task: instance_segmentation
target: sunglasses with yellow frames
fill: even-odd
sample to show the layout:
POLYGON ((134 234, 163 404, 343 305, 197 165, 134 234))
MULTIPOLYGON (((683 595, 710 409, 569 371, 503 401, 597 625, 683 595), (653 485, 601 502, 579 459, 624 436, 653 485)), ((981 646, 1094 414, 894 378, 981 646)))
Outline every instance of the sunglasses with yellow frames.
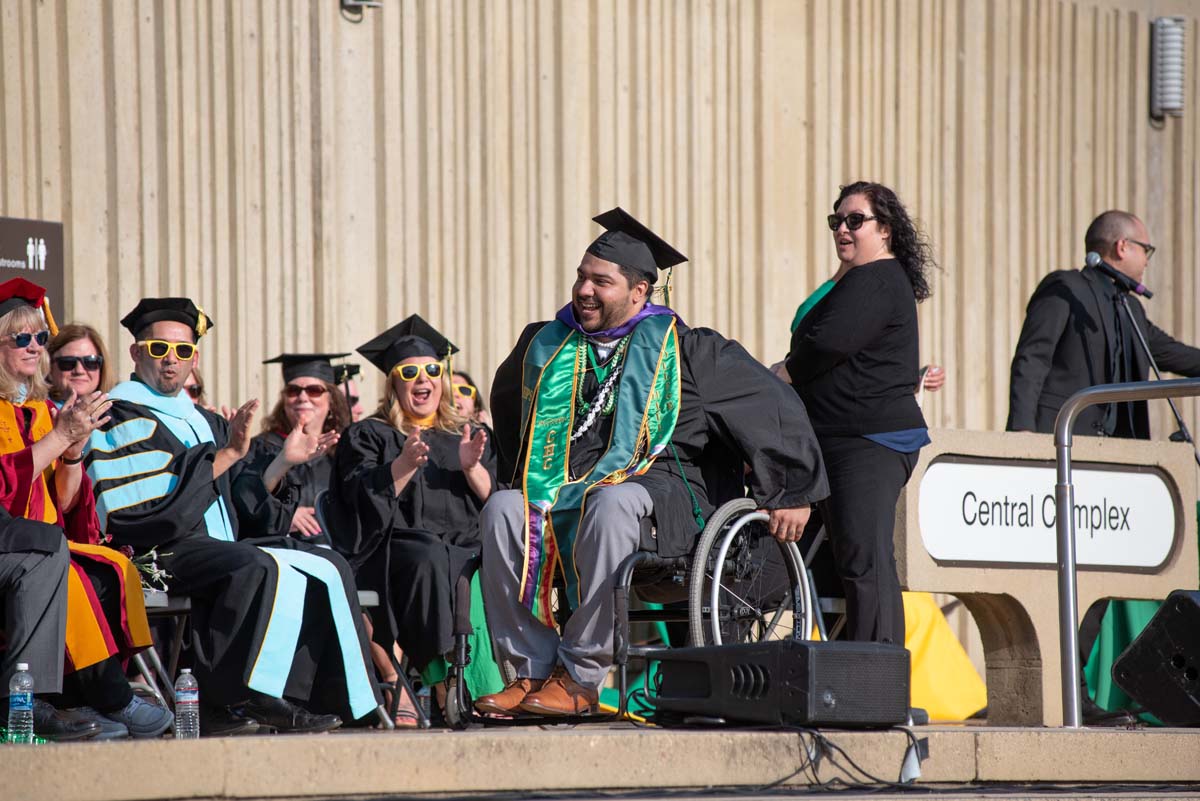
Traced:
POLYGON ((149 355, 155 359, 164 359, 169 353, 174 352, 175 358, 181 361, 188 361, 192 359, 198 350, 198 346, 192 343, 184 342, 170 342, 162 340, 143 340, 135 342, 137 345, 145 347, 149 355))
POLYGON ((404 382, 411 382, 417 379, 423 369, 430 379, 436 379, 442 376, 444 368, 443 364, 439 362, 433 362, 422 365, 410 364, 398 365, 393 369, 393 373, 399 376, 404 382))

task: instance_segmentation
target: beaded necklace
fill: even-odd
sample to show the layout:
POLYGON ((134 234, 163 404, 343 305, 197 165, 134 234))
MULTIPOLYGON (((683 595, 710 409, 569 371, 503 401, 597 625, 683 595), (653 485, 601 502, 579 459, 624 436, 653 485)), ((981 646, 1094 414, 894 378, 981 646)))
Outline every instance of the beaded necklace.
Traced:
POLYGON ((617 384, 623 368, 624 358, 631 335, 626 335, 617 344, 612 357, 607 365, 599 365, 592 353, 588 340, 582 337, 577 347, 576 360, 576 374, 582 376, 578 382, 576 406, 577 410, 576 418, 582 418, 580 424, 570 438, 572 443, 577 440, 592 427, 598 416, 609 416, 615 407, 618 393, 617 384), (584 376, 589 368, 584 365, 586 361, 591 361, 591 369, 601 382, 599 390, 591 403, 586 402, 583 394, 584 376))

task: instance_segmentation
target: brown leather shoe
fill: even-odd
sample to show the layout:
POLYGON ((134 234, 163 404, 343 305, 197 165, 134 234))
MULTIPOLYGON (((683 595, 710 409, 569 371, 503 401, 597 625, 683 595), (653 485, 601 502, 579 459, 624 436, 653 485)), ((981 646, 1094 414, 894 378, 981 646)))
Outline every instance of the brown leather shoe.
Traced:
POLYGON ((504 715, 513 715, 518 713, 520 704, 530 693, 541 689, 546 680, 542 679, 520 678, 512 682, 508 683, 502 691, 485 696, 475 701, 475 707, 479 712, 504 715))
POLYGON ((529 713, 548 716, 590 715, 598 711, 598 690, 584 687, 573 680, 564 668, 558 667, 540 690, 528 694, 520 705, 521 710, 529 713))

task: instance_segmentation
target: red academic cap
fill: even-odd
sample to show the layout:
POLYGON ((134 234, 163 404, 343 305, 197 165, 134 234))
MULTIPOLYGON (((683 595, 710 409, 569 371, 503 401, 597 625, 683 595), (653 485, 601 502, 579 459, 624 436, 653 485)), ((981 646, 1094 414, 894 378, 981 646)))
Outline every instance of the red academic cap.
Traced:
POLYGON ((0 284, 0 318, 21 306, 28 306, 42 310, 52 334, 57 335, 57 327, 50 312, 45 288, 23 278, 13 278, 0 284))

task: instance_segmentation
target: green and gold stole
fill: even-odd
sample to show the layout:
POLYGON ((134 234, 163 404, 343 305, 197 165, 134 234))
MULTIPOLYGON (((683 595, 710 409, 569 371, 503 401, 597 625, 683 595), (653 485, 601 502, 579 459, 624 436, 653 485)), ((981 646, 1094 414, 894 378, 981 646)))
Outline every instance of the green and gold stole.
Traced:
POLYGON ((586 359, 578 359, 578 348, 587 346, 585 336, 556 320, 541 329, 530 344, 523 362, 521 430, 527 444, 522 484, 526 502, 525 551, 519 599, 539 620, 553 626, 550 594, 556 574, 561 573, 566 583, 566 602, 574 609, 579 603, 578 575, 573 557, 575 535, 585 507, 588 492, 597 485, 617 485, 630 476, 643 474, 670 442, 678 418, 680 398, 678 335, 674 314, 649 316, 634 327, 624 359, 609 446, 585 476, 570 480, 570 439, 577 411, 578 384, 584 380, 586 359))

